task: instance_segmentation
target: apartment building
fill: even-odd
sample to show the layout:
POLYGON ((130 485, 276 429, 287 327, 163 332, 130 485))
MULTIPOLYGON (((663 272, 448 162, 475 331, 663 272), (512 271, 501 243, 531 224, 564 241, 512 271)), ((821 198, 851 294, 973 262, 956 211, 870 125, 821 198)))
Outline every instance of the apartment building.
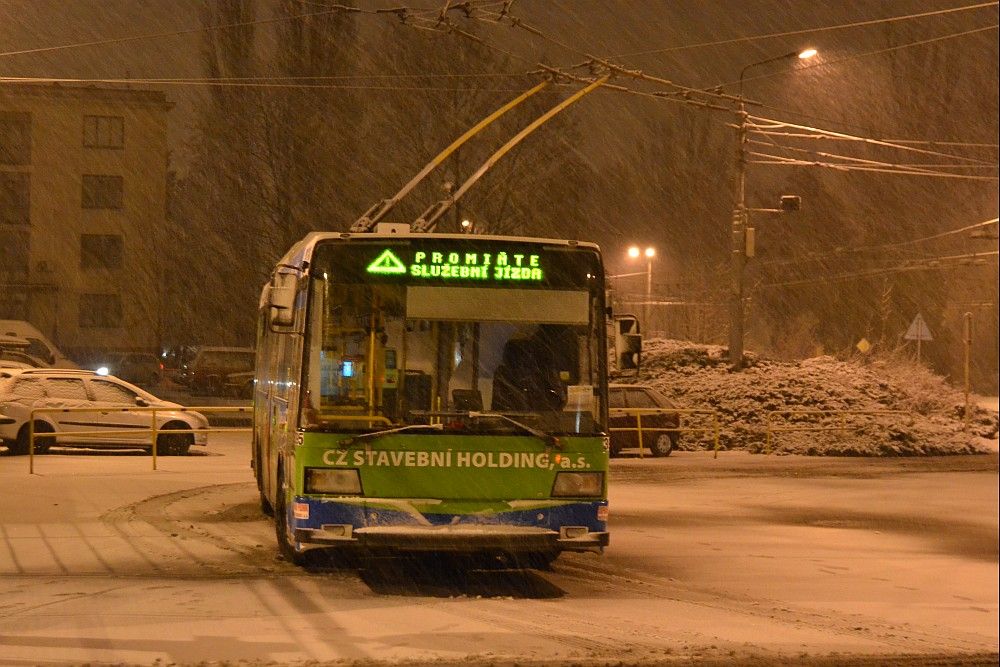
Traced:
POLYGON ((1 83, 0 88, 0 319, 28 319, 70 356, 97 350, 157 350, 160 345, 162 273, 158 254, 166 234, 167 114, 170 106, 162 92, 132 89, 1 83))

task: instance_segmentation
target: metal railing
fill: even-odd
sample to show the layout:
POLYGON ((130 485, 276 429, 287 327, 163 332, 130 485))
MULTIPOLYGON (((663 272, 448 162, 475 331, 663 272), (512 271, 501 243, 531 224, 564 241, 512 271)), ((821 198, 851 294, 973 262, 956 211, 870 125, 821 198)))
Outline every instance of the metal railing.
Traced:
MULTIPOLYGON (((34 461, 36 445, 36 439, 45 438, 50 439, 57 445, 60 438, 92 437, 94 443, 100 443, 105 446, 119 446, 123 448, 133 448, 142 446, 132 443, 116 443, 114 438, 101 441, 100 436, 150 434, 150 448, 153 471, 157 470, 158 442, 161 433, 178 434, 200 434, 234 432, 250 432, 252 427, 213 427, 190 429, 161 428, 157 422, 157 413, 242 413, 252 415, 253 407, 224 406, 186 407, 177 408, 130 406, 118 408, 105 407, 43 408, 36 408, 31 411, 28 424, 29 464, 29 474, 34 474, 34 461), (119 413, 135 413, 147 411, 150 415, 150 425, 146 427, 131 427, 109 429, 105 428, 69 431, 61 430, 50 432, 36 432, 36 415, 71 413, 93 413, 105 415, 119 413)), ((75 444, 88 444, 84 442, 75 444)))
POLYGON ((785 410, 769 411, 765 413, 766 436, 764 454, 770 454, 774 433, 783 432, 808 431, 848 431, 859 430, 878 421, 870 420, 860 423, 848 423, 847 418, 851 416, 873 417, 906 415, 908 412, 897 410, 854 410, 793 409, 785 410), (836 422, 830 423, 829 418, 834 418, 836 422), (817 420, 825 420, 821 423, 815 423, 817 420), (776 424, 777 419, 781 420, 776 424))
POLYGON ((610 417, 634 416, 636 420, 636 427, 609 427, 609 432, 633 431, 637 432, 639 455, 642 459, 644 450, 643 439, 644 432, 658 433, 663 432, 693 432, 712 433, 714 445, 714 458, 718 458, 720 425, 718 412, 713 409, 660 408, 609 408, 610 417), (677 426, 671 427, 652 427, 643 425, 642 420, 644 416, 665 415, 677 417, 677 426), (709 426, 684 426, 684 415, 691 416, 700 416, 708 418, 709 426))

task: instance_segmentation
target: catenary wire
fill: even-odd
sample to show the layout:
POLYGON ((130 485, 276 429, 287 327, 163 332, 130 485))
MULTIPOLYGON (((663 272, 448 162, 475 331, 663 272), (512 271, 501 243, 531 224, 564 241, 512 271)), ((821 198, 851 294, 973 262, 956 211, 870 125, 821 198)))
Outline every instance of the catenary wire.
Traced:
POLYGON ((972 5, 890 17, 833 25, 748 36, 690 44, 644 51, 611 55, 609 58, 622 58, 692 49, 784 37, 847 29, 929 17, 998 6, 1000 2, 986 2, 972 5))
POLYGON ((788 166, 802 166, 823 167, 845 172, 856 171, 872 172, 931 177, 981 181, 997 181, 999 177, 962 174, 914 169, 900 169, 871 166, 853 165, 841 163, 832 163, 816 161, 801 160, 775 155, 750 151, 746 155, 762 158, 758 160, 748 160, 747 164, 754 164, 788 166))
POLYGON ((998 219, 995 218, 925 237, 898 242, 867 246, 839 249, 812 253, 808 256, 792 259, 776 260, 765 262, 758 262, 757 266, 781 266, 826 260, 830 258, 831 254, 839 259, 848 254, 875 251, 890 250, 918 244, 962 233, 997 224, 998 219))
POLYGON ((875 277, 897 273, 925 270, 941 270, 967 268, 973 265, 959 261, 951 261, 966 259, 970 260, 983 259, 1000 255, 999 251, 989 251, 981 253, 935 258, 922 262, 936 261, 940 262, 946 260, 951 263, 939 264, 922 263, 912 264, 905 264, 894 267, 889 267, 856 272, 846 273, 784 281, 765 283, 760 283, 760 287, 784 287, 846 280, 871 277, 875 277))

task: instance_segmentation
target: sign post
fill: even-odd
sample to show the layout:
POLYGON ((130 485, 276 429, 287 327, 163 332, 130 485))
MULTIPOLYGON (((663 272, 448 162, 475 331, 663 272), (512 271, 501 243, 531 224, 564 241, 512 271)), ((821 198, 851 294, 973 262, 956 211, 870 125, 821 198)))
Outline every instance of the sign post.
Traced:
POLYGON ((910 325, 904 337, 907 340, 915 340, 917 343, 917 361, 920 362, 921 358, 921 345, 922 341, 932 341, 933 337, 922 315, 918 313, 910 325))
POLYGON ((964 335, 963 337, 964 343, 964 429, 967 433, 969 429, 970 414, 969 405, 970 383, 970 357, 972 338, 972 323, 973 315, 971 311, 964 314, 964 335))

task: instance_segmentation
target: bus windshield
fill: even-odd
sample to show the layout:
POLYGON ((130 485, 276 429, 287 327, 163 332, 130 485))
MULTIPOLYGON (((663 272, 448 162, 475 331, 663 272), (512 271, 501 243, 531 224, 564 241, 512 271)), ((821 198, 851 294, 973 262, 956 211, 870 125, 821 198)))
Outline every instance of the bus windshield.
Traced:
POLYGON ((601 433, 600 379, 603 375, 603 286, 597 252, 563 247, 552 248, 522 244, 449 239, 447 247, 420 241, 334 244, 318 248, 309 272, 301 424, 307 429, 368 432, 422 424, 478 433, 515 433, 530 429, 553 435, 601 433))

